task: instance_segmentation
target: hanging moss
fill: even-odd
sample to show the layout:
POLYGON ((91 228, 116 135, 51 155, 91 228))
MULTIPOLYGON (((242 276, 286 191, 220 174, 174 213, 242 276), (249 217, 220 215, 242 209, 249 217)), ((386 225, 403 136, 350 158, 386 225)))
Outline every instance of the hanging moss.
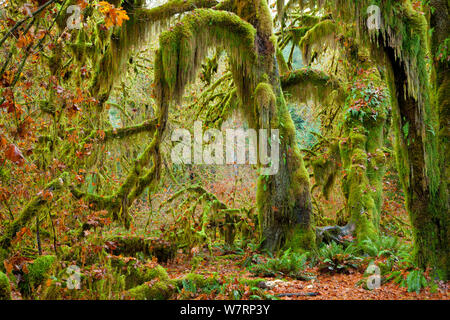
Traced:
POLYGON ((277 55, 276 55, 279 68, 281 73, 284 74, 290 71, 288 65, 285 60, 281 49, 279 48, 277 48, 277 55))
POLYGON ((336 24, 331 20, 323 20, 315 25, 314 27, 307 31, 300 41, 299 46, 302 50, 303 58, 305 62, 309 64, 314 56, 314 52, 318 51, 326 45, 330 47, 334 46, 336 42, 335 39, 335 35, 337 28, 336 24))
POLYGON ((311 99, 319 103, 324 104, 333 102, 339 105, 343 104, 347 96, 347 95, 340 81, 333 76, 328 74, 324 71, 313 69, 309 67, 305 67, 286 74, 282 75, 281 80, 281 85, 284 91, 297 101, 304 103, 311 99))
POLYGON ((322 187, 322 193, 327 200, 331 191, 334 185, 335 180, 338 174, 340 163, 341 165, 341 160, 339 148, 339 143, 335 142, 330 145, 327 152, 318 156, 315 156, 310 159, 316 184, 317 185, 322 187))
POLYGON ((163 5, 150 9, 143 8, 145 2, 140 0, 135 1, 125 2, 123 4, 129 18, 121 27, 105 31, 99 26, 97 31, 98 39, 94 47, 101 51, 101 58, 99 62, 94 64, 97 66, 91 85, 91 91, 93 95, 97 97, 100 102, 100 108, 108 98, 113 84, 121 74, 131 50, 140 46, 163 28, 168 26, 170 18, 177 14, 183 13, 198 8, 214 6, 218 2, 207 0, 176 0, 170 1, 163 5))
POLYGON ((162 58, 162 67, 164 79, 168 86, 170 99, 177 101, 181 98, 185 86, 194 80, 209 48, 220 46, 226 50, 234 71, 235 81, 238 88, 239 95, 244 101, 248 94, 244 89, 248 89, 248 83, 253 77, 253 62, 255 58, 254 44, 255 30, 247 23, 234 14, 203 9, 198 9, 187 15, 170 31, 163 33, 160 38, 160 47, 162 58))

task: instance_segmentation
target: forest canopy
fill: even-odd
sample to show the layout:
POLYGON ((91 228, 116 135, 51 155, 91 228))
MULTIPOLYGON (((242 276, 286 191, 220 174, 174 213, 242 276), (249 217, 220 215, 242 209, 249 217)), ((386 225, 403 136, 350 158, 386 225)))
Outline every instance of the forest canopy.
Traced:
POLYGON ((450 3, 446 0, 288 0, 170 0, 166 1, 138 0, 0 0, 0 300, 23 299, 130 299, 143 300, 192 299, 448 299, 449 257, 449 65, 450 3))

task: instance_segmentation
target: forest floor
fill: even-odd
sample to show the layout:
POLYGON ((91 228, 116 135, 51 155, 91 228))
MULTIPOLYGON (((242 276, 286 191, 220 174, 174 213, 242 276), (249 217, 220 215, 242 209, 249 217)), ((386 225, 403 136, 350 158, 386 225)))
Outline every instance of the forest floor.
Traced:
MULTIPOLYGON (((431 292, 429 287, 422 289, 420 293, 412 292, 408 292, 407 288, 398 285, 392 282, 384 284, 379 288, 374 290, 367 290, 362 287, 361 282, 366 281, 364 277, 364 271, 358 271, 348 274, 321 274, 317 267, 304 270, 317 276, 314 280, 306 281, 297 280, 290 278, 278 278, 277 284, 274 288, 265 290, 265 293, 276 297, 280 295, 288 295, 279 297, 279 299, 286 300, 446 300, 450 299, 449 289, 450 283, 441 282, 435 292, 431 292)), ((194 272, 205 276, 205 278, 217 273, 224 277, 243 278, 250 279, 254 277, 247 269, 241 266, 248 255, 223 255, 222 257, 220 252, 214 252, 212 256, 207 257, 200 264, 194 272)), ((173 261, 162 265, 167 269, 168 273, 171 278, 181 278, 191 271, 190 258, 186 255, 181 254, 173 261)), ((199 295, 190 297, 193 299, 214 299, 214 296, 199 295)), ((276 278, 264 278, 268 281, 275 282, 276 278)))
MULTIPOLYGON (((432 280, 428 271, 425 274, 428 285, 421 288, 420 292, 409 292, 404 280, 402 286, 393 281, 382 283, 380 288, 372 290, 364 289, 368 276, 365 272, 370 262, 386 264, 386 255, 358 256, 358 267, 345 268, 345 273, 324 273, 320 271, 313 251, 308 257, 308 263, 303 266, 301 271, 304 275, 313 276, 311 280, 301 280, 283 275, 279 269, 272 269, 278 277, 265 277, 251 269, 257 266, 261 266, 271 260, 278 261, 283 258, 279 256, 272 259, 268 254, 257 250, 257 239, 247 239, 244 246, 240 240, 232 246, 225 246, 223 239, 212 239, 211 252, 206 243, 187 248, 180 247, 169 262, 157 261, 156 257, 142 256, 136 254, 142 252, 125 252, 113 253, 110 249, 115 246, 109 239, 138 239, 159 238, 162 230, 179 227, 170 213, 158 210, 159 204, 175 192, 164 187, 162 193, 152 198, 152 202, 145 200, 136 201, 132 209, 133 223, 129 231, 118 225, 107 226, 100 232, 93 230, 85 230, 82 240, 74 239, 73 249, 81 249, 73 263, 81 266, 81 273, 88 278, 111 279, 113 284, 115 280, 112 268, 105 267, 105 262, 115 260, 140 262, 130 267, 138 266, 146 268, 159 264, 166 270, 169 278, 183 283, 170 295, 169 299, 225 300, 232 299, 330 300, 450 300, 449 292, 450 282, 437 282, 432 280), (193 288, 183 282, 194 274, 201 275, 200 279, 217 279, 213 285, 193 288), (105 246, 108 252, 103 254, 105 246)), ((383 205, 382 232, 387 238, 396 237, 403 243, 411 243, 407 214, 403 205, 404 200, 398 192, 396 184, 386 180, 384 186, 386 197, 383 205)), ((242 188, 235 189, 233 181, 223 181, 221 185, 207 186, 208 190, 217 194, 220 200, 231 206, 235 201, 235 195, 254 201, 253 185, 242 184, 242 188)), ((124 288, 107 288, 102 291, 84 286, 81 294, 73 296, 65 288, 58 297, 64 299, 129 299, 124 288)), ((337 212, 334 208, 342 206, 342 199, 336 196, 328 200, 320 199, 320 203, 327 214, 321 224, 333 224, 337 219, 337 212)), ((20 250, 7 261, 11 268, 22 269, 33 259, 25 257, 25 253, 20 250)), ((43 255, 52 255, 53 241, 51 237, 42 238, 43 255)), ((405 280, 413 268, 407 268, 399 261, 395 269, 405 280)), ((12 299, 17 300, 28 298, 21 295, 18 285, 12 284, 12 299)), ((34 244, 34 238, 26 233, 24 237, 31 248, 34 244)), ((47 281, 36 291, 42 293, 44 286, 51 286, 52 281, 47 281)), ((66 236, 59 240, 67 243, 70 239, 66 236)), ((66 279, 58 276, 57 282, 61 283, 66 279)), ((342 252, 334 252, 335 256, 342 256, 342 252)), ((64 265, 73 259, 69 258, 64 265)))
MULTIPOLYGON (((279 280, 273 288, 264 290, 264 294, 286 300, 412 300, 450 300, 449 288, 450 282, 440 282, 433 290, 429 287, 422 288, 420 293, 408 292, 408 288, 393 282, 383 283, 380 288, 373 290, 364 289, 362 283, 367 281, 364 272, 368 264, 364 262, 361 267, 356 270, 351 270, 346 274, 335 273, 331 274, 319 272, 318 267, 304 269, 305 273, 314 274, 315 279, 308 281, 302 281, 287 277, 273 278, 263 278, 268 282, 279 280)), ((236 279, 256 279, 254 274, 250 273, 249 267, 256 252, 240 249, 236 251, 224 249, 221 245, 213 246, 212 253, 205 249, 196 248, 196 252, 189 254, 178 252, 174 260, 160 264, 166 268, 170 278, 181 278, 192 272, 202 275, 206 278, 215 274, 223 278, 236 279), (194 256, 200 257, 198 265, 193 269, 194 256)), ((403 204, 404 200, 400 193, 395 179, 391 177, 389 172, 388 178, 385 179, 383 188, 386 195, 383 205, 383 214, 382 221, 384 233, 398 236, 408 242, 408 217, 403 204)), ((159 229, 167 217, 154 213, 151 219, 148 218, 148 206, 142 203, 136 206, 134 214, 136 225, 147 226, 154 230, 159 229)), ((236 194, 236 187, 231 180, 220 185, 206 186, 210 191, 216 193, 221 201, 231 205, 231 201, 227 195, 236 194)), ((343 200, 335 196, 328 200, 321 198, 321 204, 325 212, 338 212, 334 208, 343 206, 343 200)), ((243 182, 236 195, 255 199, 247 182, 243 182)), ((201 294, 187 295, 191 299, 222 299, 226 297, 213 294, 201 294)), ((334 222, 336 218, 335 214, 328 217, 329 221, 334 222)), ((267 255, 259 255, 263 259, 267 259, 267 255)), ((176 298, 186 298, 186 296, 179 296, 176 298)), ((250 178, 243 181, 252 181, 250 178)))

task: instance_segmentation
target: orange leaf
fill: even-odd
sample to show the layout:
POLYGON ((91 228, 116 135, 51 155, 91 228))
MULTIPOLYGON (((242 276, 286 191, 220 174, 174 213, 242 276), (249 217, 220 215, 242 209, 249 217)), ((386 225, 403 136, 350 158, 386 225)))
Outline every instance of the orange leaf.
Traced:
POLYGON ((7 148, 5 152, 5 156, 6 158, 14 163, 18 164, 19 166, 23 165, 23 164, 25 160, 20 150, 14 144, 10 144, 7 148))
POLYGON ((13 267, 14 266, 5 260, 4 261, 4 266, 6 270, 6 273, 10 273, 12 271, 13 267))

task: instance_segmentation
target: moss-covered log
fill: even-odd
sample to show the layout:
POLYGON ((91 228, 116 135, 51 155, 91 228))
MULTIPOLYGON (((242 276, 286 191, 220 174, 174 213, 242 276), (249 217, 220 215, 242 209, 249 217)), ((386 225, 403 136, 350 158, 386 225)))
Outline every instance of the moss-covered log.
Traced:
POLYGON ((115 247, 111 252, 116 255, 131 256, 135 256, 139 253, 143 253, 145 255, 153 256, 157 258, 159 262, 163 262, 164 263, 174 258, 178 248, 176 244, 171 243, 167 241, 156 238, 148 238, 136 236, 117 236, 108 238, 107 241, 111 241, 115 243, 115 247))

